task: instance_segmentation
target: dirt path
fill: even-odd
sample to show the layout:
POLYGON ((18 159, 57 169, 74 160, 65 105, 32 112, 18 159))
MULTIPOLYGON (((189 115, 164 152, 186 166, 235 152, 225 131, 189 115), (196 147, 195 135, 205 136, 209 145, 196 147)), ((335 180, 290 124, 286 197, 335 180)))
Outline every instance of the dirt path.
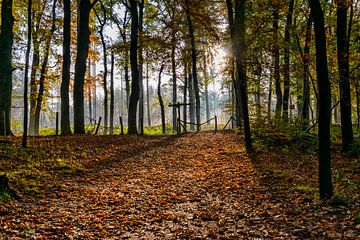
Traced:
POLYGON ((211 133, 190 134, 180 137, 173 136, 136 138, 138 142, 134 145, 128 142, 123 145, 114 142, 104 144, 104 149, 108 149, 106 156, 101 156, 97 159, 82 159, 87 171, 65 177, 60 185, 50 187, 44 182, 46 197, 29 198, 13 204, 11 214, 0 215, 0 237, 5 238, 18 237, 22 238, 77 239, 232 239, 250 238, 273 239, 334 238, 338 237, 347 238, 346 234, 354 234, 354 230, 345 231, 340 223, 335 222, 324 225, 315 218, 304 222, 302 215, 308 211, 315 211, 312 204, 287 200, 286 190, 276 193, 265 184, 257 165, 245 154, 243 145, 238 142, 235 134, 226 132, 217 134, 211 133), (323 230, 334 228, 333 236, 323 230), (299 204, 307 205, 300 208, 299 204))

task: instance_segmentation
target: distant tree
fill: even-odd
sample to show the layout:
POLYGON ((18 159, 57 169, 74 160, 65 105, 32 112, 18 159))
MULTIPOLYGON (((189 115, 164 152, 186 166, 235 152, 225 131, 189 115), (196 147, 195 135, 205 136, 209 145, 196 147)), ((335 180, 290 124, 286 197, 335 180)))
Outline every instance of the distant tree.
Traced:
POLYGON ((84 80, 86 72, 86 66, 89 49, 89 36, 90 38, 89 20, 90 12, 98 0, 94 0, 92 3, 90 0, 78 0, 78 15, 77 38, 77 52, 75 64, 74 90, 73 92, 74 110, 74 133, 79 134, 85 134, 84 113, 84 80))
POLYGON ((330 83, 328 75, 327 54, 324 14, 319 0, 309 0, 314 26, 316 50, 316 68, 319 92, 319 117, 318 121, 319 127, 318 135, 319 141, 319 176, 320 198, 331 198, 333 194, 333 188, 331 174, 331 151, 330 144, 331 146, 330 137, 331 111, 331 98, 330 83))
POLYGON ((163 63, 160 68, 159 74, 158 83, 157 93, 159 101, 161 113, 161 119, 162 133, 164 134, 166 133, 166 129, 165 116, 164 105, 161 93, 161 78, 162 72, 164 68, 164 67, 163 63))
POLYGON ((13 32, 14 19, 13 14, 13 0, 3 0, 1 6, 1 22, 0 45, 0 85, 1 89, 0 98, 0 135, 11 135, 11 108, 12 86, 12 73, 13 69, 12 62, 12 54, 14 33, 13 32))

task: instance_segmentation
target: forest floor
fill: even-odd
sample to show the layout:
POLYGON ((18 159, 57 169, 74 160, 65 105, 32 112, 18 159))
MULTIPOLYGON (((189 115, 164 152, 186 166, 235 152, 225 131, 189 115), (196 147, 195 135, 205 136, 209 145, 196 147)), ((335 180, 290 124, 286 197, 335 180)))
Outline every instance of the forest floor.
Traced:
POLYGON ((359 163, 357 159, 343 156, 335 146, 333 165, 335 190, 339 195, 331 201, 322 201, 318 199, 317 178, 317 160, 316 153, 294 151, 284 148, 257 147, 257 151, 251 155, 247 155, 239 135, 231 130, 217 133, 209 132, 192 133, 180 136, 82 136, 29 138, 30 147, 25 150, 19 148, 20 138, 11 138, 9 143, 0 144, 0 170, 8 175, 11 187, 19 192, 22 200, 0 201, 0 239, 194 239, 358 239, 360 234, 359 163))

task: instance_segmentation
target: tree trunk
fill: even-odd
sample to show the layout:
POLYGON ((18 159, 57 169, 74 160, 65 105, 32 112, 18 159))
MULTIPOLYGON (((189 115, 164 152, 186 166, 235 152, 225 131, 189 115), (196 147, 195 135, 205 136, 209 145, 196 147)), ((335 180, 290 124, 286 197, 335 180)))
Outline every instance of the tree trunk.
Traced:
POLYGON ((145 132, 140 128, 143 128, 144 124, 143 125, 144 119, 144 92, 143 71, 144 60, 143 55, 143 32, 144 12, 144 0, 143 0, 139 2, 139 38, 138 57, 139 61, 138 66, 139 64, 139 78, 140 86, 139 107, 139 117, 138 130, 139 128, 141 133, 145 132))
POLYGON ((110 84, 110 133, 111 135, 115 132, 113 131, 114 125, 114 70, 115 72, 114 65, 114 55, 112 52, 111 57, 111 67, 110 84))
POLYGON ((187 130, 187 123, 186 125, 187 119, 187 100, 188 82, 188 77, 187 73, 188 65, 186 61, 184 63, 184 87, 183 98, 183 102, 185 105, 183 107, 183 113, 184 129, 185 133, 187 130))
POLYGON ((161 113, 161 118, 162 134, 165 134, 166 132, 165 115, 164 105, 163 102, 161 94, 161 76, 164 66, 165 65, 161 65, 160 71, 159 73, 158 86, 157 93, 159 101, 161 113))
POLYGON ((0 135, 11 135, 11 115, 12 81, 12 58, 13 36, 13 32, 14 18, 12 14, 13 10, 13 0, 3 0, 1 7, 1 20, 0 45, 0 83, 1 89, 0 98, 0 115, 3 116, 3 113, 5 113, 5 117, 0 117, 0 135))
POLYGON ((151 117, 150 102, 150 98, 149 81, 149 63, 147 63, 146 66, 146 91, 147 113, 148 126, 151 126, 151 117))
POLYGON ((349 43, 348 43, 350 35, 346 32, 351 30, 351 25, 347 30, 347 13, 349 6, 348 1, 343 1, 337 0, 337 49, 338 65, 340 81, 339 80, 340 98, 341 127, 342 137, 342 150, 345 152, 349 151, 349 148, 354 141, 353 136, 351 105, 351 98, 349 72, 349 43))
POLYGON ((191 70, 189 69, 188 79, 188 83, 189 99, 190 104, 189 108, 190 116, 190 128, 193 132, 195 129, 195 124, 194 126, 195 120, 195 98, 193 80, 193 76, 191 70))
POLYGON ((235 23, 236 29, 235 33, 236 39, 235 49, 237 50, 235 56, 238 80, 240 87, 241 99, 241 103, 243 110, 244 129, 245 137, 245 143, 246 149, 248 153, 252 152, 252 145, 250 123, 249 119, 248 104, 247 86, 246 65, 245 61, 246 57, 246 50, 245 39, 246 29, 245 22, 245 18, 246 0, 239 1, 241 0, 235 0, 235 23))
POLYGON ((70 0, 64 0, 64 16, 63 39, 63 53, 62 76, 62 80, 60 89, 61 97, 61 135, 71 135, 70 124, 70 112, 69 95, 70 73, 71 55, 70 51, 71 41, 71 5, 70 0))
POLYGON ((288 119, 289 100, 290 96, 290 51, 291 39, 292 19, 294 7, 294 0, 290 0, 289 5, 287 16, 285 31, 285 42, 284 63, 284 86, 283 107, 283 118, 286 122, 288 119))
POLYGON ((35 135, 35 121, 36 103, 38 87, 37 88, 36 78, 40 62, 40 43, 37 38, 38 38, 37 34, 35 34, 36 30, 32 29, 33 53, 32 56, 32 64, 30 76, 30 106, 29 127, 29 134, 31 135, 35 135))
POLYGON ((89 45, 90 40, 89 39, 90 35, 89 24, 89 15, 92 8, 97 1, 96 0, 92 3, 88 0, 80 0, 78 8, 78 20, 77 33, 78 31, 77 40, 77 52, 75 64, 74 90, 73 93, 74 115, 74 133, 79 134, 85 134, 84 113, 84 81, 86 70, 86 63, 88 55, 89 45))
POLYGON ((305 130, 308 126, 309 122, 309 118, 310 96, 310 89, 309 78, 310 54, 311 38, 312 26, 312 20, 311 13, 307 21, 307 23, 305 41, 304 51, 303 68, 303 90, 302 103, 303 101, 302 108, 302 125, 305 130))
POLYGON ((326 44, 326 36, 324 24, 324 14, 319 0, 309 0, 312 16, 314 23, 316 50, 316 67, 319 92, 319 122, 318 126, 319 128, 318 132, 319 142, 319 176, 320 198, 331 198, 333 194, 333 188, 331 174, 331 153, 330 144, 331 146, 330 137, 331 111, 331 92, 328 74, 326 44))
POLYGON ((132 77, 131 92, 129 104, 128 119, 128 134, 137 134, 137 107, 139 99, 140 89, 139 73, 138 66, 138 32, 139 28, 138 23, 138 4, 136 0, 129 0, 130 4, 131 22, 131 36, 130 51, 130 55, 131 73, 132 77))
MULTIPOLYGON (((208 89, 209 81, 207 74, 207 62, 206 57, 205 46, 204 49, 203 54, 204 52, 203 61, 203 69, 204 81, 205 93, 204 91, 205 98, 206 116, 206 121, 210 119, 210 115, 209 98, 209 93, 208 89)), ((210 123, 211 122, 206 123, 209 125, 210 123)))
POLYGON ((88 102, 89 118, 89 124, 91 124, 93 118, 92 109, 92 83, 91 66, 91 62, 89 58, 88 63, 88 82, 87 86, 88 98, 88 102))
POLYGON ((32 27, 32 0, 28 0, 27 15, 27 25, 28 35, 26 52, 25 59, 25 63, 24 84, 24 93, 23 97, 24 103, 24 107, 23 132, 22 143, 22 147, 25 148, 27 147, 28 124, 28 79, 29 63, 30 59, 31 41, 32 31, 31 33, 32 27))
POLYGON ((38 95, 36 101, 35 118, 34 129, 34 133, 35 135, 39 135, 40 115, 42 107, 43 98, 45 87, 45 82, 47 74, 47 68, 50 51, 51 43, 53 35, 56 29, 56 11, 55 13, 56 8, 56 4, 57 0, 53 0, 52 15, 52 25, 50 31, 50 33, 47 37, 45 45, 45 51, 41 69, 40 74, 39 86, 39 90, 38 95))
POLYGON ((255 96, 256 114, 257 118, 261 118, 261 81, 262 69, 261 64, 260 62, 257 66, 255 77, 255 96))
POLYGON ((187 3, 186 9, 187 21, 188 25, 189 35, 191 41, 191 45, 192 65, 193 85, 194 88, 195 98, 196 123, 197 131, 201 130, 200 129, 200 125, 201 121, 200 116, 200 102, 199 87, 197 75, 197 57, 195 41, 194 28, 192 22, 190 11, 190 9, 188 5, 188 1, 186 0, 186 5, 187 3))
POLYGON ((273 39, 274 43, 273 47, 274 67, 275 88, 276 94, 276 102, 275 117, 278 121, 279 120, 281 115, 282 101, 283 98, 282 93, 280 79, 280 57, 278 39, 278 32, 279 26, 278 27, 279 16, 279 6, 275 5, 274 7, 275 7, 273 14, 273 32, 274 36, 273 39))
MULTIPOLYGON (((177 102, 177 84, 176 65, 175 59, 176 49, 176 45, 175 30, 172 30, 171 43, 171 53, 172 73, 172 100, 173 104, 176 104, 177 102)), ((177 127, 177 114, 176 107, 173 107, 172 110, 172 131, 175 132, 177 127)))
POLYGON ((268 120, 272 119, 271 118, 272 106, 272 92, 273 76, 273 71, 270 70, 269 84, 268 95, 268 101, 267 110, 268 120))

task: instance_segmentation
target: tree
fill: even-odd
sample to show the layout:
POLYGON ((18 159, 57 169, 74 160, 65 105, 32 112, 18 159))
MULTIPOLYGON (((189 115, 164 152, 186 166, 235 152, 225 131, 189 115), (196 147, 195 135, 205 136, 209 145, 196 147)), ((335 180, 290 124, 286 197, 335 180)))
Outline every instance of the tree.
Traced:
POLYGON ((90 35, 89 22, 89 18, 90 12, 98 0, 94 0, 91 4, 91 0, 78 0, 78 21, 77 32, 78 32, 77 39, 77 52, 75 64, 74 90, 73 92, 74 110, 74 133, 79 134, 85 134, 84 115, 84 80, 86 72, 86 64, 88 55, 89 47, 89 39, 90 35))
POLYGON ((333 194, 333 189, 331 175, 331 153, 330 144, 331 146, 330 137, 331 111, 331 100, 330 83, 328 75, 326 37, 324 24, 324 14, 319 0, 309 0, 314 25, 316 52, 316 68, 319 93, 319 117, 318 122, 319 128, 318 132, 319 144, 319 176, 320 198, 331 198, 333 194))
POLYGON ((275 88, 276 96, 276 100, 275 119, 279 119, 281 115, 281 111, 283 98, 282 93, 280 79, 280 57, 279 48, 278 37, 279 23, 278 25, 279 17, 279 8, 278 3, 275 3, 273 7, 274 7, 273 14, 273 35, 274 33, 273 40, 273 48, 274 68, 275 88))
POLYGON ((43 60, 41 67, 39 83, 39 89, 38 94, 36 100, 35 116, 33 130, 35 135, 39 135, 40 115, 40 114, 42 107, 43 97, 45 89, 45 81, 47 77, 48 74, 47 74, 49 58, 51 43, 53 35, 56 29, 56 4, 57 0, 53 0, 52 13, 52 22, 50 31, 49 29, 49 33, 47 36, 45 44, 45 48, 43 60))
POLYGON ((111 136, 113 134, 114 120, 114 70, 115 72, 114 65, 114 53, 111 53, 111 68, 110 85, 110 132, 111 136))
POLYGON ((63 39, 63 55, 62 74, 62 78, 60 91, 61 97, 61 135, 67 135, 71 134, 70 123, 70 115, 69 92, 70 76, 71 54, 70 50, 71 38, 71 0, 64 0, 64 16, 63 39))
POLYGON ((290 90, 290 53, 291 35, 292 23, 292 19, 294 8, 294 0, 290 0, 289 2, 285 31, 285 41, 284 62, 284 85, 283 106, 283 118, 286 122, 288 119, 288 110, 289 106, 290 90))
POLYGON ((349 65, 349 45, 351 29, 351 23, 347 27, 347 14, 349 7, 349 1, 345 1, 337 0, 337 50, 338 66, 340 81, 339 80, 340 98, 341 124, 342 140, 342 150, 345 152, 349 151, 349 148, 354 141, 353 136, 351 105, 351 99, 349 65))
POLYGON ((234 26, 232 34, 235 34, 231 38, 232 40, 235 62, 237 72, 236 77, 236 81, 238 81, 238 85, 234 87, 240 87, 241 104, 243 109, 243 118, 244 126, 245 140, 247 152, 252 152, 252 145, 250 123, 249 119, 248 106, 247 86, 246 63, 245 64, 246 55, 245 32, 246 34, 245 16, 246 0, 235 0, 233 5, 232 0, 227 0, 228 13, 230 13, 229 20, 234 14, 234 26))
POLYGON ((128 121, 128 134, 137 134, 137 107, 139 99, 140 91, 139 71, 138 66, 138 32, 139 28, 138 9, 138 4, 137 0, 129 0, 130 5, 127 6, 130 12, 131 18, 131 33, 130 54, 131 74, 132 78, 131 87, 131 92, 129 104, 128 121))
POLYGON ((13 31, 14 20, 13 13, 13 0, 3 0, 1 8, 1 22, 0 45, 0 84, 1 88, 0 101, 0 135, 11 135, 11 108, 12 86, 12 73, 13 69, 12 64, 12 56, 13 40, 14 36, 13 31))
POLYGON ((159 101, 161 113, 161 119, 162 133, 165 134, 166 132, 165 115, 163 100, 161 94, 161 75, 164 68, 164 65, 162 64, 159 72, 158 85, 157 93, 159 101))
POLYGON ((103 50, 103 64, 104 68, 103 75, 103 80, 104 100, 104 135, 106 135, 108 131, 108 96, 107 77, 108 73, 107 60, 107 46, 105 41, 104 32, 104 28, 106 24, 107 20, 107 16, 105 7, 101 0, 100 2, 99 0, 101 7, 103 16, 102 20, 96 10, 94 11, 98 21, 100 23, 100 27, 99 32, 102 46, 103 50))
POLYGON ((27 147, 28 119, 28 78, 29 62, 31 46, 32 25, 32 0, 28 0, 27 15, 27 25, 28 30, 27 45, 25 59, 25 63, 24 84, 24 97, 23 95, 24 101, 24 111, 23 126, 23 130, 22 147, 25 148, 27 147))

